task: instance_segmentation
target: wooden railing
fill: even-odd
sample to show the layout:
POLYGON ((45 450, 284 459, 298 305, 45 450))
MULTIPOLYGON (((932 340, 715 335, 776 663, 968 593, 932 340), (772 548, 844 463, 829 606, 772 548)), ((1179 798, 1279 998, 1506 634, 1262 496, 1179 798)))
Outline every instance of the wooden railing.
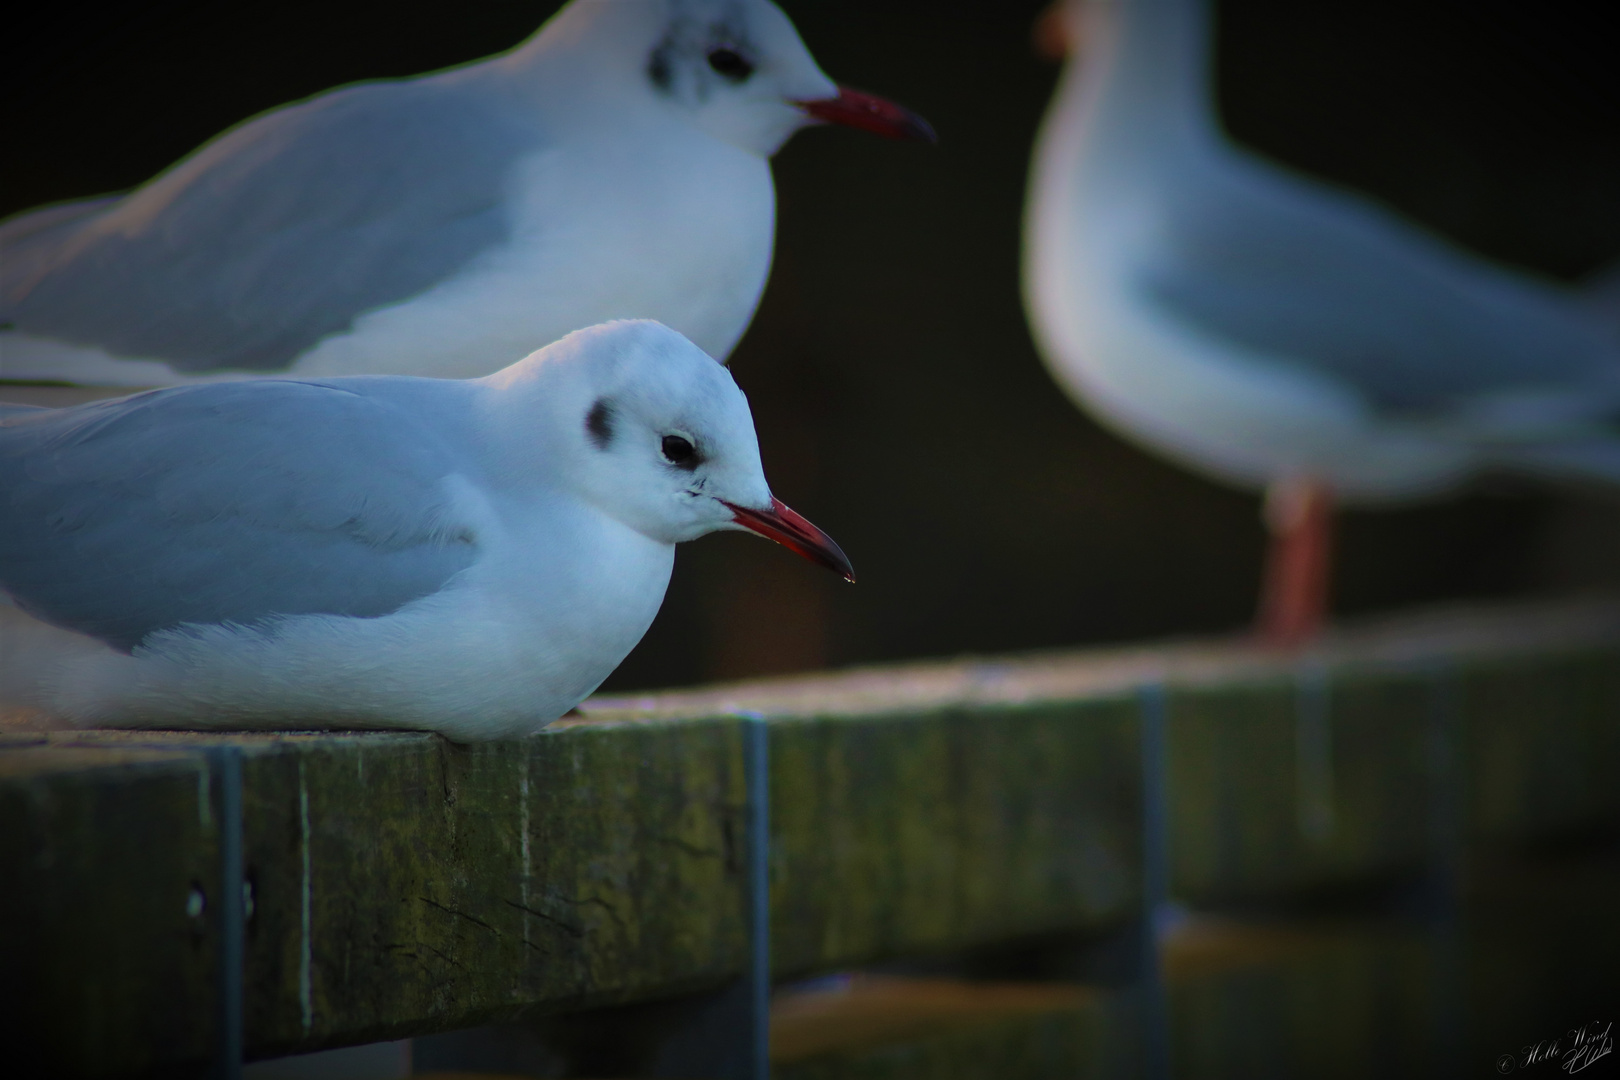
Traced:
POLYGON ((250 1059, 469 1028, 538 1014, 711 993, 749 972, 751 866, 768 888, 770 975, 777 980, 1064 935, 1108 934, 1168 895, 1189 905, 1284 899, 1398 877, 1475 840, 1553 838, 1620 819, 1620 605, 1595 602, 1431 613, 1347 630, 1296 656, 1231 642, 908 665, 587 703, 582 713, 526 740, 463 746, 427 734, 8 733, 0 736, 0 1044, 22 1075, 166 1074, 203 1066, 239 1041, 250 1059), (765 741, 769 820, 751 863, 747 756, 753 732, 765 741))

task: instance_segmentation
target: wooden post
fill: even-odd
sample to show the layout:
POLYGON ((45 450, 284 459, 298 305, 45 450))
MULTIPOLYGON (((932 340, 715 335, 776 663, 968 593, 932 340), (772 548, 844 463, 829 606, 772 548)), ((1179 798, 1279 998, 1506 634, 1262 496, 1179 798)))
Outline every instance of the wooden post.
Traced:
POLYGON ((219 842, 219 881, 214 899, 212 924, 216 935, 215 964, 215 1027, 211 1073, 215 1080, 241 1080, 244 1055, 244 1036, 245 878, 243 854, 242 752, 234 745, 211 747, 206 753, 212 783, 219 842))

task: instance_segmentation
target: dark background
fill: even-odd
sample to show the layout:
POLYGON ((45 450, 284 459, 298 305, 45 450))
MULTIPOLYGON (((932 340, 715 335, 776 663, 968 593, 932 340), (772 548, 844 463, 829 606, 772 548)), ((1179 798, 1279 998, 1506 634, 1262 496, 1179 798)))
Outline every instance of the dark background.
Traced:
MULTIPOLYGON (((1252 614, 1262 541, 1254 496, 1204 482, 1120 442, 1073 409, 1040 367, 1023 321, 1017 280, 1021 206, 1031 141, 1058 72, 1029 47, 1037 3, 788 2, 787 9, 829 75, 913 105, 941 131, 939 148, 892 144, 846 130, 804 132, 778 157, 778 259, 758 317, 731 365, 753 404, 772 488, 840 540, 861 573, 853 588, 755 539, 729 533, 684 546, 661 618, 609 686, 628 688, 895 658, 1240 629, 1252 614)), ((1620 65, 1603 5, 1568 3, 1223 0, 1218 9, 1218 84, 1223 121, 1238 140, 1292 166, 1371 193, 1485 256, 1571 281, 1620 257, 1620 65)), ((61 5, 12 16, 2 45, 5 154, 0 212, 137 185, 224 127, 266 108, 354 79, 413 74, 505 49, 531 32, 556 5, 495 0, 467 5, 339 1, 61 5)), ((1449 599, 1620 584, 1620 498, 1601 492, 1549 492, 1495 481, 1441 503, 1344 517, 1336 608, 1344 614, 1449 599)))

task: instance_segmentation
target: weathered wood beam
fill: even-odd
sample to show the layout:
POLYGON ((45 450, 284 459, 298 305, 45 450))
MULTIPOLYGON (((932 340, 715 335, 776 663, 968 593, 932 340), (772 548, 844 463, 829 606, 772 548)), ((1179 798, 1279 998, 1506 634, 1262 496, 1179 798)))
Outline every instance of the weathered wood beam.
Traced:
POLYGON ((182 751, 109 747, 60 747, 45 742, 22 749, 0 743, 0 755, 0 1039, 8 1071, 34 1076, 156 1073, 162 1064, 206 1055, 212 1026, 214 944, 202 884, 218 881, 218 832, 201 755, 182 751))
POLYGON ((1282 656, 1239 645, 1192 645, 893 667, 587 704, 585 715, 525 740, 465 747, 417 734, 12 733, 0 747, 0 1040, 65 1074, 133 1073, 202 1059, 211 1043, 214 952, 207 917, 187 913, 218 879, 219 838, 204 753, 227 744, 244 754, 245 856, 253 903, 246 957, 248 1047, 256 1057, 470 1026, 535 1012, 663 996, 721 983, 742 968, 742 710, 771 720, 773 963, 784 976, 1116 923, 1136 911, 1140 865, 1139 693, 1156 685, 1167 695, 1173 889, 1188 900, 1280 896, 1398 873, 1433 853, 1437 807, 1452 805, 1459 835, 1524 839, 1592 826, 1620 815, 1620 610, 1599 603, 1407 620, 1336 637, 1306 656, 1282 656))

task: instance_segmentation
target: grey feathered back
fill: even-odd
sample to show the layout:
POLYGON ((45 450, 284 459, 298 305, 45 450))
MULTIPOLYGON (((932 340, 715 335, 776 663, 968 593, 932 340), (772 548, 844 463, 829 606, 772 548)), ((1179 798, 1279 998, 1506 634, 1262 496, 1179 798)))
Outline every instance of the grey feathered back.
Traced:
POLYGON ((129 652, 155 631, 193 623, 262 624, 278 615, 317 614, 378 617, 438 590, 473 561, 478 538, 452 517, 444 478, 467 467, 435 432, 385 400, 322 383, 253 381, 172 388, 60 410, 17 409, 0 412, 0 586, 32 615, 129 652))
POLYGON ((1222 338, 1345 382, 1374 407, 1394 413, 1442 415, 1485 395, 1541 390, 1568 393, 1573 410, 1593 417, 1620 413, 1620 351, 1608 326, 1592 316, 1576 295, 1485 263, 1392 218, 1368 201, 1327 189, 1306 188, 1258 169, 1241 174, 1250 188, 1180 191, 1161 208, 1159 257, 1133 269, 1137 282, 1164 312, 1215 338, 1222 338))
POLYGON ((509 235, 502 199, 514 162, 540 145, 540 134, 528 116, 458 72, 426 79, 356 85, 270 112, 227 133, 149 184, 122 199, 70 204, 25 214, 0 226, 0 320, 28 334, 102 349, 119 356, 162 359, 180 371, 283 369, 323 337, 349 328, 358 315, 424 292, 509 235))

